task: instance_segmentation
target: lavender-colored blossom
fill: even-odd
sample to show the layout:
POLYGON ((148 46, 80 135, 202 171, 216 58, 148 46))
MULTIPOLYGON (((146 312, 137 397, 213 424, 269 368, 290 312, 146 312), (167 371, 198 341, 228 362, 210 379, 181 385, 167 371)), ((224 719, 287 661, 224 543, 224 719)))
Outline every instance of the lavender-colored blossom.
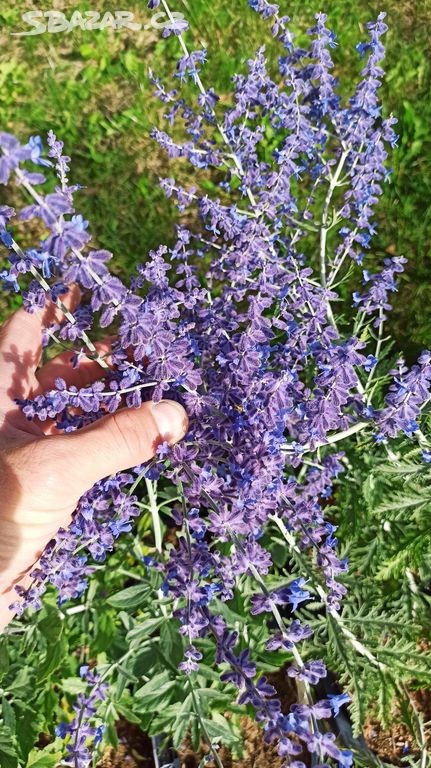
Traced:
POLYGON ((9 206, 1 205, 0 208, 0 229, 5 229, 10 220, 15 214, 14 209, 9 206))
POLYGON ((80 667, 80 676, 87 683, 90 690, 88 694, 80 693, 74 706, 75 716, 71 723, 61 722, 56 729, 56 735, 63 739, 67 739, 65 764, 78 768, 88 768, 92 759, 91 743, 95 746, 102 740, 104 725, 95 726, 90 724, 97 713, 98 706, 105 700, 109 686, 108 682, 103 682, 101 676, 95 671, 90 669, 86 664, 80 667))
POLYGON ((252 597, 252 604, 251 613, 254 615, 264 612, 271 612, 274 605, 279 605, 289 604, 292 606, 291 610, 295 611, 300 603, 310 598, 310 593, 302 588, 305 583, 305 579, 301 578, 291 583, 288 588, 282 588, 267 595, 256 595, 252 597))
POLYGON ((307 662, 300 668, 294 667, 289 667, 287 676, 307 681, 312 685, 316 685, 319 679, 326 677, 327 672, 325 666, 322 661, 313 661, 307 662))
MULTIPOLYGON (((182 504, 171 512, 181 534, 164 558, 154 553, 145 563, 163 573, 162 593, 173 600, 187 648, 179 669, 188 675, 200 669, 199 639, 213 637, 222 680, 237 687, 239 703, 253 706, 268 742, 277 741, 280 755, 291 759, 307 748, 320 761, 327 756, 351 766, 351 753, 340 750, 329 733, 313 732, 309 722, 336 715, 348 698, 343 694, 297 705, 285 716, 273 687, 260 673, 250 651, 220 615, 218 604, 232 599, 243 576, 254 582, 249 611, 268 627, 267 651, 284 650, 289 661, 288 675, 314 686, 327 674, 322 661, 299 662, 300 646, 313 632, 300 618, 283 618, 298 611, 318 586, 329 611, 339 610, 346 588, 342 581, 348 562, 337 555, 336 528, 325 519, 327 502, 336 492, 337 479, 344 470, 343 455, 332 443, 367 424, 379 442, 403 433, 413 437, 420 426, 421 411, 430 398, 431 355, 425 351, 410 369, 401 360, 392 372, 383 407, 379 409, 368 386, 379 363, 377 349, 364 341, 363 326, 384 323, 405 259, 388 257, 379 268, 368 264, 370 244, 376 228, 374 210, 389 174, 387 157, 396 140, 393 117, 382 118, 378 94, 383 75, 381 38, 386 28, 382 14, 368 28, 369 40, 358 48, 365 61, 359 85, 348 102, 342 101, 330 54, 337 42, 324 13, 317 14, 308 47, 297 47, 287 18, 268 0, 249 0, 249 6, 267 20, 282 46, 278 77, 269 74, 263 47, 233 79, 233 99, 227 104, 202 83, 206 51, 188 51, 183 41, 172 90, 151 73, 150 78, 164 109, 167 129, 176 123, 175 140, 159 126, 152 135, 174 163, 178 159, 219 180, 218 194, 202 194, 196 186, 181 186, 172 174, 160 184, 181 213, 196 205, 193 228, 179 224, 171 243, 151 251, 127 284, 109 271, 110 251, 91 249, 88 223, 74 206, 79 185, 69 185, 70 161, 56 135, 48 133, 48 151, 58 183, 53 193, 34 189, 44 178, 21 165, 26 162, 49 167, 37 136, 24 145, 8 133, 0 133, 0 184, 12 176, 34 199, 18 212, 17 223, 37 218, 46 230, 40 243, 24 252, 6 228, 13 213, 7 206, 0 207, 0 233, 10 265, 0 273, 3 287, 18 291, 24 276, 23 302, 29 312, 41 309, 47 297, 59 298, 75 282, 85 297, 72 314, 48 330, 71 345, 71 365, 78 367, 84 355, 95 356, 87 337, 99 327, 115 333, 111 371, 101 370, 104 380, 78 388, 59 378, 51 390, 18 402, 28 420, 53 420, 58 430, 71 433, 124 406, 139 407, 143 401, 168 397, 185 404, 190 426, 184 441, 172 448, 162 441, 152 462, 99 481, 80 500, 69 530, 60 530, 32 572, 33 584, 29 590, 18 589, 17 612, 28 605, 39 609, 48 582, 56 587, 60 604, 84 594, 95 562, 104 562, 119 536, 129 534, 140 512, 138 497, 129 489, 140 474, 153 482, 162 476, 182 491, 182 504), (306 577, 289 561, 284 586, 266 585, 273 563, 265 539, 275 523, 283 527, 309 565, 306 577), (357 279, 351 295, 357 314, 356 332, 349 332, 347 322, 337 323, 339 277, 349 278, 349 265, 357 279), (319 237, 319 262, 307 253, 306 236, 319 237), (185 102, 182 82, 197 86, 196 105, 185 102), (335 245, 331 255, 323 234, 333 228, 335 245), (262 152, 267 130, 274 136, 270 152, 262 152)), ((58 734, 68 738, 69 761, 80 767, 89 763, 88 736, 96 743, 101 737, 99 726, 58 725, 58 734)), ((169 22, 162 34, 182 34, 188 22, 169 22)), ((96 701, 77 702, 87 721, 93 717, 96 701)), ((158 8, 159 0, 149 0, 149 9, 158 8)), ((304 768, 301 759, 289 765, 304 768)))
POLYGON ((29 147, 22 146, 16 137, 6 132, 0 132, 0 145, 1 153, 0 160, 0 184, 7 184, 11 174, 18 168, 20 163, 30 158, 31 151, 29 147))

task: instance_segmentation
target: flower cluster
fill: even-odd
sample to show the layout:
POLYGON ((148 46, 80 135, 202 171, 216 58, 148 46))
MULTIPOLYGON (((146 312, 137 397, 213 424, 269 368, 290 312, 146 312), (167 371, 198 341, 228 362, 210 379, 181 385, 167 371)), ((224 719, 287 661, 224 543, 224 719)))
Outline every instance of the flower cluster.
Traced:
POLYGON ((74 706, 75 716, 71 722, 61 722, 56 729, 56 735, 68 741, 66 748, 67 754, 64 763, 75 768, 86 768, 91 760, 90 742, 95 747, 103 738, 104 725, 93 726, 89 723, 93 720, 101 703, 105 700, 109 686, 108 682, 103 682, 101 676, 86 665, 80 667, 80 676, 89 686, 89 694, 80 693, 74 706))
POLYGON ((325 519, 325 504, 343 467, 343 454, 333 450, 333 444, 366 428, 381 442, 403 431, 413 434, 431 386, 430 354, 425 352, 410 372, 402 362, 394 373, 383 409, 371 401, 380 347, 370 349, 359 333, 366 323, 381 328, 404 259, 387 259, 379 272, 362 271, 364 290, 349 290, 357 322, 335 317, 338 279, 352 266, 359 271, 376 227, 373 211, 388 175, 386 156, 396 141, 393 118, 382 119, 378 96, 382 75, 384 14, 368 26, 369 40, 358 48, 366 61, 357 90, 346 104, 341 100, 330 54, 337 42, 323 14, 317 14, 308 49, 296 46, 286 18, 267 0, 250 0, 249 5, 270 22, 281 47, 277 82, 268 71, 263 48, 248 63, 248 73, 235 76, 233 102, 220 109, 218 96, 200 80, 206 51, 189 51, 181 37, 183 54, 175 73, 176 89, 168 90, 160 78, 150 75, 157 96, 168 109, 167 123, 176 126, 175 138, 157 128, 153 136, 172 159, 186 158, 194 168, 213 170, 221 191, 215 198, 181 186, 171 177, 160 182, 167 196, 175 200, 181 212, 195 205, 200 226, 177 226, 175 244, 152 251, 127 286, 109 271, 110 252, 92 248, 88 223, 75 209, 74 196, 80 187, 68 184, 69 159, 51 131, 47 161, 38 136, 22 146, 14 136, 0 133, 0 181, 5 184, 12 175, 33 201, 18 213, 17 220, 39 219, 47 231, 37 248, 22 250, 11 231, 12 208, 0 208, 0 225, 10 264, 0 275, 5 288, 22 291, 26 308, 31 312, 43 306, 48 296, 58 303, 73 282, 90 298, 46 330, 44 344, 59 339, 71 347, 71 364, 78 367, 84 354, 100 360, 102 382, 78 389, 59 379, 54 389, 20 404, 28 419, 53 419, 60 430, 73 431, 123 406, 138 408, 145 399, 168 397, 183 402, 191 423, 185 440, 171 449, 164 443, 151 463, 100 481, 82 497, 70 528, 49 545, 33 575, 34 585, 16 607, 37 606, 48 581, 58 588, 60 602, 83 593, 93 560, 102 561, 139 512, 133 492, 139 480, 165 478, 181 489, 183 503, 172 511, 180 534, 176 545, 157 566, 164 572, 163 592, 173 598, 188 647, 180 669, 190 675, 200 667, 199 638, 213 637, 223 679, 239 688, 239 702, 253 704, 268 741, 278 740, 279 751, 291 768, 302 768, 302 745, 321 760, 333 759, 341 766, 352 765, 351 753, 336 746, 333 735, 319 728, 318 720, 335 714, 348 697, 315 701, 311 687, 327 674, 323 661, 303 661, 298 647, 312 633, 308 625, 290 615, 319 592, 329 611, 337 612, 346 589, 340 581, 348 563, 336 555, 335 527, 325 519), (237 636, 217 613, 214 600, 229 601, 244 574, 253 580, 256 590, 250 601, 250 614, 266 614, 270 631, 267 650, 285 649, 292 661, 287 674, 304 682, 308 700, 284 715, 274 689, 258 672, 248 650, 236 653, 237 636), (286 585, 269 592, 264 581, 271 568, 271 557, 259 540, 275 520, 310 562, 313 580, 294 572, 286 585), (116 324, 111 369, 97 354, 89 336, 96 327, 109 328, 116 324), (27 162, 47 167, 54 164, 59 181, 54 193, 43 194, 44 175, 22 167, 27 162), (196 84, 198 105, 187 104, 179 90, 184 80, 196 84), (265 150, 266 130, 278 137, 270 158, 265 150), (318 451, 315 462, 306 458, 318 451))

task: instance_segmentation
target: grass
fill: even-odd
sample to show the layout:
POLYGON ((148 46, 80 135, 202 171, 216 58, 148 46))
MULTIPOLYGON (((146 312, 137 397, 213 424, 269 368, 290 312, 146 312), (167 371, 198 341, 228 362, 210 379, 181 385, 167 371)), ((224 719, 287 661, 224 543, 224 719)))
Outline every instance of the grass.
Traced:
MULTIPOLYGON (((50 127, 62 138, 73 161, 71 178, 87 186, 79 196, 78 209, 88 218, 96 244, 114 251, 113 269, 128 274, 149 249, 172 239, 177 212, 165 200, 158 186, 158 178, 169 172, 166 157, 148 136, 152 126, 163 122, 163 110, 152 97, 147 75, 148 66, 164 77, 174 69, 178 46, 176 40, 162 40, 159 30, 85 31, 77 29, 67 33, 20 37, 10 34, 27 28, 20 15, 33 7, 27 0, 18 0, 14 6, 0 11, 0 127, 24 138, 33 133, 45 134, 50 127)), ((339 47, 333 53, 345 96, 352 91, 361 66, 354 45, 365 36, 365 24, 381 10, 388 11, 387 77, 381 93, 387 114, 392 111, 399 118, 399 147, 393 155, 394 174, 379 208, 379 230, 373 247, 379 258, 390 252, 408 256, 410 264, 402 283, 391 322, 399 344, 412 359, 431 336, 431 206, 431 101, 429 97, 431 62, 428 43, 431 32, 431 0, 402 0, 395 5, 392 0, 326 0, 325 9, 338 36, 339 47)), ((222 94, 229 92, 231 75, 246 67, 246 61, 264 41, 271 62, 279 55, 263 21, 247 7, 246 0, 193 0, 192 4, 177 0, 173 9, 182 11, 189 21, 195 45, 204 45, 209 51, 204 80, 222 94)), ((281 3, 300 39, 313 21, 313 14, 321 9, 321 0, 293 0, 281 3)), ((146 25, 151 18, 145 3, 125 2, 121 8, 135 13, 135 19, 146 25)), ((79 9, 107 10, 101 0, 79 4, 79 9)), ((69 1, 59 5, 69 19, 77 4, 69 1)), ((59 4, 51 0, 41 0, 36 9, 46 11, 59 4)))

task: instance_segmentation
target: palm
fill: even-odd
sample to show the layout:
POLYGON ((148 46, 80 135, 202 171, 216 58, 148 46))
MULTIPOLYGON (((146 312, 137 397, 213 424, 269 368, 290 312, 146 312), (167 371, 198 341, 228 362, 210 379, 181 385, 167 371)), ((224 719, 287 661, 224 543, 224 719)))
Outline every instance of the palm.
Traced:
MULTIPOLYGON (((83 386, 99 378, 102 370, 96 361, 84 358, 79 368, 73 369, 70 364, 70 352, 62 353, 41 368, 41 331, 61 314, 52 304, 38 316, 19 310, 0 329, 0 510, 2 535, 0 541, 0 596, 4 602, 13 584, 27 585, 29 578, 25 576, 59 528, 67 526, 79 499, 97 480, 149 460, 161 442, 173 443, 181 439, 187 430, 187 416, 181 405, 168 400, 155 404, 147 402, 137 409, 122 408, 77 431, 65 434, 57 430, 53 422, 26 419, 15 400, 32 398, 54 387, 56 378, 62 377, 69 385, 83 386)), ((64 301, 72 311, 79 299, 79 290, 72 288, 64 301)), ((109 354, 112 338, 96 345, 98 354, 109 354)))

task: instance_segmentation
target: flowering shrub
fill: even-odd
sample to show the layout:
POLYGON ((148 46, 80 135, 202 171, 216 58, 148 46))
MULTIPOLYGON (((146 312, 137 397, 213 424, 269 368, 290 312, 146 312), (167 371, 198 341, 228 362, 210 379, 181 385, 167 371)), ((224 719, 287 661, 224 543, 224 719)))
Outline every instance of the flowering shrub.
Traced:
MULTIPOLYGON (((263 47, 248 64, 247 73, 235 75, 233 101, 225 106, 201 78, 206 51, 188 51, 181 26, 166 27, 163 35, 176 34, 181 50, 172 88, 151 72, 151 80, 176 136, 154 128, 154 138, 173 160, 186 161, 201 174, 208 169, 220 188, 213 197, 166 177, 160 185, 192 223, 178 226, 174 244, 161 246, 138 265, 128 287, 108 270, 109 251, 91 249, 88 223, 75 209, 74 197, 80 186, 69 184, 69 158, 54 133, 48 135, 48 159, 38 136, 23 145, 12 134, 0 133, 0 182, 15 181, 32 200, 16 214, 17 221, 41 220, 46 233, 36 248, 22 248, 14 226, 15 210, 0 207, 2 238, 10 264, 0 274, 5 288, 21 292, 29 313, 42 308, 49 296, 64 310, 64 322, 47 327, 43 343, 67 345, 75 368, 84 355, 99 361, 101 381, 79 389, 58 378, 55 389, 20 404, 28 419, 54 419, 58 429, 71 432, 123 406, 138 408, 145 399, 177 398, 190 414, 187 438, 173 448, 162 442, 153 461, 100 481, 82 497, 69 530, 60 530, 32 573, 33 587, 18 594, 15 609, 40 608, 48 583, 57 589, 59 606, 84 594, 91 576, 123 534, 131 531, 142 509, 138 484, 145 483, 154 529, 154 548, 144 556, 147 578, 111 596, 111 606, 126 612, 127 656, 139 654, 152 636, 180 648, 173 681, 166 670, 156 671, 135 694, 142 706, 169 692, 172 703, 177 679, 184 679, 182 707, 175 709, 176 742, 191 728, 210 745, 216 765, 222 765, 214 743, 233 734, 226 720, 211 719, 203 681, 219 676, 219 695, 253 710, 268 742, 274 742, 289 768, 304 768, 309 755, 319 767, 353 765, 353 754, 331 730, 352 690, 320 695, 328 671, 322 659, 313 656, 313 604, 354 652, 384 672, 384 666, 349 628, 340 611, 346 591, 347 557, 338 555, 331 501, 349 466, 345 451, 361 437, 370 455, 393 454, 390 441, 401 434, 418 441, 424 462, 429 462, 430 447, 420 428, 421 415, 430 398, 431 354, 425 351, 410 369, 399 359, 390 370, 383 353, 384 324, 405 258, 387 257, 377 266, 369 248, 376 226, 374 210, 388 177, 387 154, 396 144, 393 116, 383 118, 378 93, 382 77, 384 14, 368 26, 368 40, 357 47, 364 66, 356 91, 345 101, 332 72, 331 50, 337 43, 324 14, 317 14, 308 48, 297 47, 286 16, 265 0, 249 0, 250 7, 266 19, 281 48, 277 81, 268 70, 263 47), (301 697, 286 713, 264 671, 271 654, 297 684, 301 697), (111 367, 97 353, 92 339, 104 328, 116 331, 111 367), (83 301, 72 315, 61 301, 73 282, 83 290, 83 301), (176 542, 163 541, 163 504, 167 504, 176 542), (37 166, 57 173, 56 191, 44 193, 45 174, 37 166), (283 541, 282 564, 275 555, 274 540, 283 541)), ((82 668, 88 694, 79 692, 74 720, 59 724, 56 735, 66 739, 66 765, 86 768, 103 731, 93 720, 109 693, 107 677, 124 674, 123 659, 96 671, 82 668)), ((141 677, 125 675, 118 697, 141 677)))

